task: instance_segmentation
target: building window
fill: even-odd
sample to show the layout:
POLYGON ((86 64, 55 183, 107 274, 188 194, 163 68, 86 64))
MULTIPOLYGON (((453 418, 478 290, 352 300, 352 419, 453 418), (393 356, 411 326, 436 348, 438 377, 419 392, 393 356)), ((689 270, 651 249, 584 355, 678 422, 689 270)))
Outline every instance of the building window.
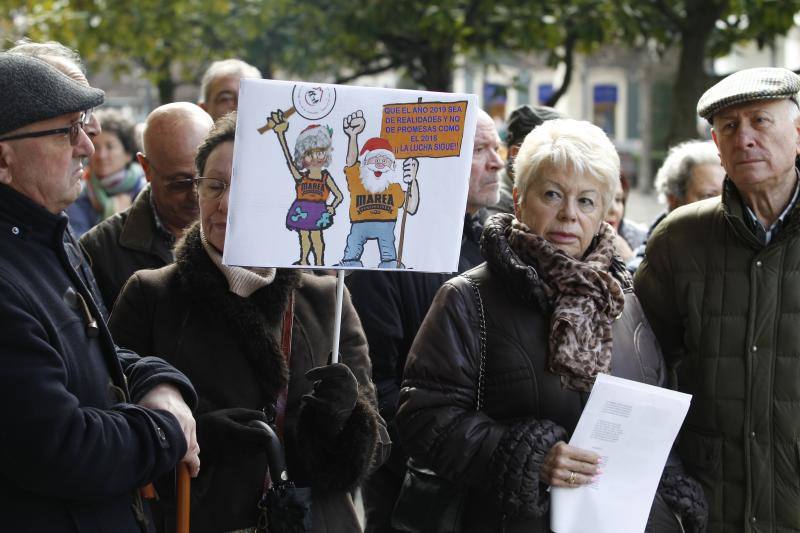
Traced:
POLYGON ((598 126, 602 128, 604 132, 611 137, 614 137, 616 133, 616 125, 615 120, 618 91, 616 85, 602 85, 595 85, 593 89, 593 122, 598 126))
POLYGON ((505 119, 506 115, 507 95, 507 87, 504 85, 484 82, 483 94, 484 108, 489 115, 502 123, 505 119))
POLYGON ((538 101, 539 105, 545 105, 553 94, 554 93, 553 84, 540 84, 538 87, 538 101))

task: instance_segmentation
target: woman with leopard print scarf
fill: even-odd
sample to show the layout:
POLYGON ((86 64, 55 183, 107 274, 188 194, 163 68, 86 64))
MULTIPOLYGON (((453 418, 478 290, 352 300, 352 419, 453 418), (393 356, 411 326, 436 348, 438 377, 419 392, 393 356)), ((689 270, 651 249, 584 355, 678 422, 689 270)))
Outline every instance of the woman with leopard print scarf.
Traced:
MULTIPOLYGON (((484 310, 485 364, 481 369, 481 323, 475 291, 465 276, 452 279, 441 288, 408 355, 397 418, 400 435, 411 457, 467 491, 461 526, 462 531, 550 532, 548 486, 574 488, 591 483, 602 471, 599 455, 566 444, 581 414, 596 375, 601 372, 663 387, 668 376, 661 352, 632 290, 632 282, 621 260, 614 254, 614 229, 604 221, 619 184, 619 156, 603 131, 588 122, 560 119, 540 125, 527 136, 515 160, 514 215, 500 214, 489 219, 481 239, 485 263, 466 273, 478 289, 484 310), (478 381, 483 371, 483 408, 475 410, 478 381)), ((685 474, 678 458, 670 456, 652 507, 647 532, 705 531, 707 507, 700 485, 685 474)))

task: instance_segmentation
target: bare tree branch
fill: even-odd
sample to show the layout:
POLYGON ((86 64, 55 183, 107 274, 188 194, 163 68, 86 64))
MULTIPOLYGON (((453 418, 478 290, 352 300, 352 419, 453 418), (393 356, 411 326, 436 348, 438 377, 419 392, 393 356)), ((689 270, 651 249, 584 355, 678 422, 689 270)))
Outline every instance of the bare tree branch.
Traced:
POLYGON ((386 63, 381 65, 373 65, 365 67, 364 68, 353 73, 336 78, 334 82, 336 84, 346 84, 362 76, 378 74, 401 66, 399 62, 394 60, 391 60, 386 63))
POLYGON ((577 37, 573 30, 568 29, 564 45, 564 56, 563 60, 565 65, 565 74, 561 85, 548 99, 544 105, 554 107, 558 101, 567 91, 571 82, 574 60, 574 53, 577 37))

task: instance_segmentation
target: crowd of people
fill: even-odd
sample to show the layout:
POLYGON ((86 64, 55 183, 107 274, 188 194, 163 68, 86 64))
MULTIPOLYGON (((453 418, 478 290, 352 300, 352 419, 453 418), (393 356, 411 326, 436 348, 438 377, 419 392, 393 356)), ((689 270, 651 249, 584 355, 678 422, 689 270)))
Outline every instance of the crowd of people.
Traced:
MULTIPOLYGON (((708 89, 697 104, 698 115, 710 123, 712 140, 693 140, 671 147, 655 181, 665 208, 646 224, 625 217, 630 186, 613 143, 599 127, 542 106, 522 106, 509 114, 504 142, 491 115, 478 111, 457 273, 406 272, 395 257, 381 258, 393 267, 379 272, 355 269, 347 278, 342 312, 339 362, 330 363, 336 280, 322 271, 237 267, 223 264, 240 78, 261 76, 257 69, 237 59, 214 62, 203 76, 199 103, 170 103, 151 111, 141 129, 115 110, 102 108, 104 92, 89 85, 79 55, 58 43, 23 42, 0 55, 0 244, 0 401, 3 422, 0 521, 9 531, 98 532, 174 531, 175 526, 174 468, 183 461, 192 475, 192 531, 215 533, 262 532, 258 503, 267 486, 284 481, 267 452, 277 436, 293 483, 310 489, 307 513, 291 531, 384 533, 398 531, 549 532, 550 487, 574 490, 602 480, 604 464, 597 453, 568 444, 599 372, 690 393, 693 403, 663 470, 647 521, 647 532, 800 532, 800 355, 795 321, 800 307, 800 172, 795 161, 800 151, 800 76, 783 68, 755 68, 734 73, 708 89), (454 487, 464 502, 458 513, 399 513, 411 470, 422 468, 454 487), (360 489, 365 516, 357 517, 352 495, 360 489), (153 483, 158 497, 140 490, 153 483)), ((312 139, 289 153, 282 116, 273 115, 275 129, 294 179, 326 181, 330 139, 312 139)), ((316 232, 297 227, 308 236, 298 265, 324 264, 316 232)), ((359 117, 352 116, 348 135, 356 149, 359 117)))

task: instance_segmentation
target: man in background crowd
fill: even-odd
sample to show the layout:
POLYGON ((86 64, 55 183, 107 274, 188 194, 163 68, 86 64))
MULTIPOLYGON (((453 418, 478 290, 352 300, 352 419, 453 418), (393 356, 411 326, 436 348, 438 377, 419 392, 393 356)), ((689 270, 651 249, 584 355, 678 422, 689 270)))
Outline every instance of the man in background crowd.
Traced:
MULTIPOLYGON (((671 148, 656 176, 655 187, 659 194, 659 200, 667 204, 667 209, 659 215, 650 227, 647 236, 651 235, 659 223, 671 212, 679 207, 709 198, 721 195, 725 173, 720 161, 719 153, 713 141, 702 141, 695 140, 682 143, 671 148)), ((645 255, 646 239, 644 244, 635 248, 633 258, 628 261, 628 270, 635 272, 645 255)))
POLYGON ((207 69, 202 77, 200 95, 198 105, 210 115, 215 122, 220 117, 238 108, 239 81, 243 78, 261 78, 261 72, 255 67, 238 59, 227 59, 213 62, 207 69))
POLYGON ((136 270, 160 268, 173 261, 173 245, 191 223, 195 221, 199 213, 196 183, 197 173, 194 162, 197 149, 213 124, 211 118, 197 105, 185 102, 164 104, 151 112, 146 121, 143 136, 144 153, 138 153, 137 157, 149 184, 138 196, 130 208, 107 219, 85 234, 80 241, 89 258, 105 305, 111 309, 126 281, 136 270))

